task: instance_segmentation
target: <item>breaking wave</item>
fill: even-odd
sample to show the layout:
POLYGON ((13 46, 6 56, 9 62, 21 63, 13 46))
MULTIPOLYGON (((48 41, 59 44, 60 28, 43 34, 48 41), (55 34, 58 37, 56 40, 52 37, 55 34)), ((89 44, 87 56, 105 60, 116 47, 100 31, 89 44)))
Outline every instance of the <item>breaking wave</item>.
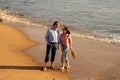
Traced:
POLYGON ((89 39, 98 41, 105 42, 113 44, 120 44, 120 37, 109 38, 107 37, 100 37, 92 35, 87 35, 75 33, 72 33, 74 34, 72 35, 77 37, 89 39))
POLYGON ((39 26, 41 25, 37 23, 26 18, 25 18, 23 14, 17 14, 8 10, 0 9, 0 18, 4 21, 15 23, 21 23, 26 25, 30 25, 39 26))

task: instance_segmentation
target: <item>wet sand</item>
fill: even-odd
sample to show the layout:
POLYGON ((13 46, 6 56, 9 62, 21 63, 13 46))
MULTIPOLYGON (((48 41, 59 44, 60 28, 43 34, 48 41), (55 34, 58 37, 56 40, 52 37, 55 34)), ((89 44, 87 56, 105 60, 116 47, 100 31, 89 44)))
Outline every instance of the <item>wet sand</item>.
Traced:
MULTIPOLYGON (((76 37, 76 35, 72 34, 73 42, 73 48, 76 52, 77 53, 77 57, 74 61, 72 58, 70 54, 69 55, 71 67, 71 70, 67 73, 70 77, 73 80, 119 80, 120 78, 120 45, 112 44, 107 43, 93 40, 80 38, 81 37, 76 37)), ((44 26, 40 26, 43 28, 38 27, 30 26, 28 27, 16 27, 18 28, 24 32, 29 38, 30 39, 38 43, 38 45, 27 50, 26 53, 34 57, 35 60, 43 64, 43 62, 45 54, 46 44, 44 39, 45 33, 47 29, 48 28, 44 28, 44 26)), ((60 68, 61 65, 60 60, 61 54, 61 50, 58 50, 56 55, 56 59, 55 64, 56 68, 60 68)))
POLYGON ((55 70, 47 69, 49 70, 45 72, 43 71, 42 70, 42 64, 39 63, 29 55, 25 54, 25 50, 36 45, 37 43, 32 41, 28 39, 28 37, 19 30, 15 28, 11 27, 13 26, 8 26, 2 23, 0 23, 0 80, 63 80, 63 77, 65 80, 69 80, 69 77, 65 74, 63 73, 59 70, 55 70))

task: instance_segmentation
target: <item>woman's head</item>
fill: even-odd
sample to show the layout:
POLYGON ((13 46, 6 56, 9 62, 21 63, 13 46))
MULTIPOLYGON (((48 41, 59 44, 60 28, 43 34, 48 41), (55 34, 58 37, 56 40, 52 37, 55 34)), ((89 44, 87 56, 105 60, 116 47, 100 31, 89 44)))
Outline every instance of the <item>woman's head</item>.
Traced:
POLYGON ((64 27, 63 29, 63 33, 70 34, 71 34, 68 28, 69 27, 64 27))

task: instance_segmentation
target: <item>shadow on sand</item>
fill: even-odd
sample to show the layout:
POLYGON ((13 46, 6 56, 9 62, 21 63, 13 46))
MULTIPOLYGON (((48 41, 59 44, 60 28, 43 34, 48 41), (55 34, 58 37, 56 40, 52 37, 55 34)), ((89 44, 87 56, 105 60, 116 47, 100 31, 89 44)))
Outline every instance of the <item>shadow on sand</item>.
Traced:
POLYGON ((7 65, 3 66, 5 65, 1 66, 0 65, 0 69, 14 69, 27 70, 43 70, 43 67, 41 66, 8 66, 10 65, 6 66, 7 65))

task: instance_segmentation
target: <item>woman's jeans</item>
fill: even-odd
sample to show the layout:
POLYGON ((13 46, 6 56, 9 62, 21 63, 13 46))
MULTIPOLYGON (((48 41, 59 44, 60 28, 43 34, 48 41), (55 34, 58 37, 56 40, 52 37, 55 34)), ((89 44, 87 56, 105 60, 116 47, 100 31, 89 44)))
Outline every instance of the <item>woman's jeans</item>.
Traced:
POLYGON ((47 44, 46 54, 45 61, 46 62, 48 62, 50 57, 50 53, 51 55, 51 62, 54 62, 55 58, 55 56, 57 49, 57 43, 51 43, 51 45, 49 45, 47 44))
POLYGON ((62 53, 61 60, 62 64, 66 64, 69 65, 69 61, 67 51, 68 53, 69 47, 66 45, 61 45, 62 53))

